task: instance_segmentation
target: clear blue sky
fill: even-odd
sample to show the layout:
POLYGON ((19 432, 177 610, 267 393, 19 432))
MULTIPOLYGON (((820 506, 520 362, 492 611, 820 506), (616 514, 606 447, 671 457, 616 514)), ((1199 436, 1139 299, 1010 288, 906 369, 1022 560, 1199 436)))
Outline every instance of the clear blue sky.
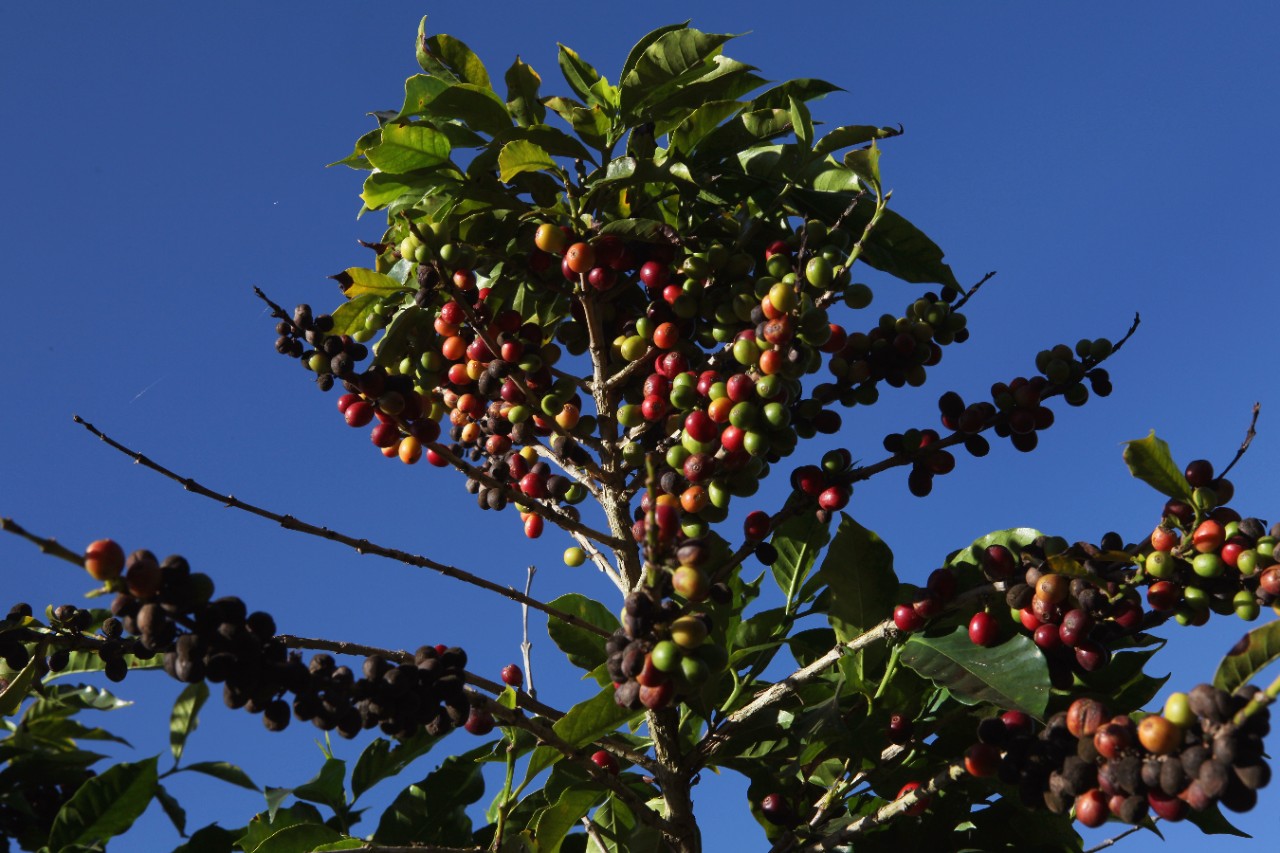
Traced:
MULTIPOLYGON (((933 422, 937 395, 949 387, 976 398, 993 382, 1027 372, 1038 348, 1083 337, 1118 336, 1140 310, 1144 328, 1111 367, 1116 395, 1064 413, 1031 456, 1000 446, 985 460, 967 460, 919 501, 892 475, 859 488, 848 511, 895 547, 901 576, 919 582, 951 550, 992 529, 1028 524, 1078 540, 1117 528, 1132 537, 1155 524, 1162 500, 1124 471, 1119 443, 1156 428, 1180 458, 1230 459, 1256 399, 1264 406, 1258 441, 1233 476, 1244 514, 1280 517, 1275 272, 1278 113, 1280 13, 1266 3, 1015 4, 1011 3, 589 4, 574 0, 553 4, 119 4, 9 4, 0 15, 0 158, 7 215, 0 235, 8 390, 0 415, 0 512, 76 547, 107 534, 131 548, 183 553, 226 592, 273 611, 283 631, 406 648, 437 641, 467 645, 475 672, 491 675, 519 654, 519 609, 435 576, 297 537, 183 492, 97 443, 70 421, 73 412, 212 488, 520 585, 529 562, 541 566, 534 593, 612 594, 599 576, 558 564, 565 538, 524 539, 514 514, 480 515, 452 473, 384 462, 295 365, 272 352, 272 324, 250 291, 256 283, 281 303, 337 304, 331 273, 368 260, 355 241, 380 235, 378 216, 355 221, 360 175, 326 168, 372 125, 365 112, 398 106, 419 16, 472 45, 497 78, 518 52, 556 92, 555 41, 571 45, 613 80, 629 45, 654 26, 690 16, 701 30, 749 33, 726 50, 774 79, 821 76, 848 89, 815 105, 815 117, 829 123, 904 124, 907 134, 886 144, 881 166, 896 206, 941 244, 961 282, 999 270, 970 311, 971 342, 951 350, 922 393, 900 395, 848 422, 842 440, 859 456, 876 454, 883 433, 933 422)), ((187 759, 234 758, 263 785, 296 785, 320 765, 312 733, 298 725, 280 737, 211 702, 187 759)), ((13 537, 0 539, 5 599, 60 603, 83 592, 83 578, 13 537)), ((145 756, 164 750, 173 681, 135 674, 118 691, 139 703, 110 720, 145 756)), ((1183 689, 1207 679, 1243 624, 1219 617, 1207 629, 1177 632, 1163 660, 1183 689)), ((759 849, 762 838, 743 817, 743 785, 724 776, 703 783, 709 850, 759 849)), ((262 806, 255 794, 173 782, 194 826, 245 819, 262 806)), ((533 655, 545 697, 565 706, 586 695, 540 632, 533 655)), ((1239 825, 1270 838, 1223 847, 1263 851, 1279 826, 1275 788, 1239 825)), ((168 849, 178 840, 156 808, 138 826, 128 849, 168 849)), ((1204 842, 1192 827, 1173 827, 1167 843, 1132 837, 1120 850, 1187 849, 1204 842)), ((905 285, 883 282, 876 303, 896 312, 913 295, 905 285)), ((335 747, 353 763, 364 740, 335 747)))

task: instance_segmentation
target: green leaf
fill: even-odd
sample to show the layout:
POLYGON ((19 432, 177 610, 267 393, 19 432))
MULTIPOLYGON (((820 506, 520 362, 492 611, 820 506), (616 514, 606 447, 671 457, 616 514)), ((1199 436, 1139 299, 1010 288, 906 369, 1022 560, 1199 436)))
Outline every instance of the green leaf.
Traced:
POLYGON ((0 717, 7 717, 15 712, 27 696, 35 679, 37 670, 41 668, 47 646, 43 643, 38 643, 28 662, 18 674, 10 680, 8 684, 0 694, 0 717))
POLYGON ((99 727, 88 727, 73 719, 55 715, 45 715, 32 721, 28 714, 24 714, 22 729, 31 736, 42 740, 71 742, 77 740, 91 740, 110 741, 123 744, 132 748, 131 744, 125 739, 99 727))
POLYGON ((351 849, 347 847, 331 848, 332 843, 349 843, 349 837, 323 824, 301 823, 285 827, 271 834, 253 849, 253 853, 311 853, 323 847, 331 849, 351 849))
POLYGON ((768 109, 744 113, 718 127, 706 135, 698 144, 694 152, 699 160, 709 160, 736 155, 740 152, 757 144, 787 133, 793 129, 789 109, 768 109))
POLYGON ((848 152, 843 159, 844 164, 852 170, 879 195, 881 191, 881 183, 879 165, 880 152, 873 141, 870 147, 848 152))
POLYGON ((155 791, 155 795, 166 815, 177 830, 180 836, 185 837, 186 813, 178 801, 161 785, 157 783, 155 791))
POLYGON ((1043 719, 1051 689, 1047 664, 1042 654, 1029 637, 1019 634, 993 647, 982 647, 971 642, 963 625, 947 635, 912 634, 904 645, 900 660, 919 674, 950 691, 955 698, 965 704, 988 702, 1000 708, 1021 710, 1038 719, 1043 719))
POLYGON ((310 780, 291 791, 296 798, 329 806, 336 812, 342 812, 347 805, 344 784, 346 769, 345 761, 334 758, 327 758, 319 772, 310 780))
POLYGON ((602 790, 592 782, 568 786, 560 792, 554 801, 538 810, 530 824, 540 852, 558 853, 569 831, 580 825, 581 819, 604 795, 602 790))
POLYGON ((802 101, 793 97, 789 99, 789 110, 791 123, 795 130, 797 139, 806 150, 812 148, 813 142, 814 127, 810 112, 802 101))
POLYGON ((664 33, 648 44, 626 71, 620 82, 620 102, 625 116, 631 114, 645 101, 660 103, 663 88, 677 88, 679 84, 697 78, 711 69, 710 59, 719 53, 722 45, 735 36, 728 34, 707 34, 691 28, 682 27, 664 33))
POLYGON ((408 738, 394 745, 384 738, 375 739, 363 751, 357 761, 352 773, 351 787, 354 800, 378 783, 400 773, 418 758, 426 754, 440 738, 432 735, 423 728, 408 738))
POLYGON ((756 88, 765 81, 753 72, 755 67, 721 55, 714 56, 707 70, 695 79, 675 87, 666 87, 659 97, 646 97, 644 107, 645 113, 653 117, 656 135, 662 136, 679 124, 692 112, 702 105, 715 101, 727 101, 735 104, 735 109, 741 109, 743 105, 737 98, 756 88))
MULTIPOLYGON (((847 642, 878 624, 892 612, 896 600, 899 581, 894 570, 892 552, 876 533, 864 528, 845 513, 841 513, 841 519, 834 538, 816 575, 831 591, 828 619, 840 642, 847 642)), ((859 683, 865 682, 867 672, 873 669, 885 655, 883 644, 875 644, 870 648, 855 651, 851 665, 859 683)))
MULTIPOLYGON (((418 75, 406 81, 405 99, 397 118, 404 119, 414 116, 441 122, 459 121, 473 130, 495 135, 511 126, 511 117, 504 102, 490 89, 467 83, 458 83, 441 87, 438 80, 418 75)), ((474 144, 482 144, 482 138, 473 137, 465 141, 474 144)), ((448 128, 441 126, 440 133, 448 133, 448 128)), ((386 127, 382 138, 386 141, 386 127)))
POLYGON ((450 844, 459 846, 471 844, 471 822, 465 807, 481 798, 484 790, 480 759, 492 752, 492 744, 486 744, 467 753, 447 758, 438 769, 419 782, 403 790, 382 815, 373 839, 380 844, 388 845, 418 843, 450 844))
POLYGON ((404 284, 388 276, 369 269, 353 267, 333 277, 338 280, 344 294, 349 298, 370 294, 382 297, 403 293, 409 290, 404 284))
POLYGON ((687 114, 681 123, 670 132, 671 150, 687 153, 693 151, 700 142, 726 119, 738 112, 741 106, 739 102, 732 100, 717 100, 706 102, 687 114))
POLYGON ((831 538, 828 525, 818 521, 814 513, 806 513, 788 519, 775 530, 771 541, 778 552, 778 558, 771 568, 774 578, 783 593, 792 596, 798 591, 815 563, 819 553, 831 538))
POLYGON ((1237 828, 1223 815, 1217 803, 1199 812, 1193 809, 1188 810, 1186 820, 1197 827, 1206 835, 1229 835, 1244 838, 1250 838, 1254 837, 1237 828))
POLYGON ((610 108, 616 100, 616 92, 596 69, 584 60, 572 49, 562 44, 558 44, 558 62, 564 78, 576 95, 587 103, 610 108))
MULTIPOLYGON (((547 620, 548 633, 558 648, 566 654, 571 664, 580 670, 591 670, 605 662, 607 658, 605 638, 581 628, 553 618, 547 620)), ((609 632, 615 631, 620 627, 618 620, 603 604, 577 593, 571 593, 560 596, 550 603, 551 607, 578 617, 609 632)))
POLYGON ((619 80, 626 78, 650 46, 660 38, 668 33, 678 30, 686 29, 691 21, 687 20, 681 23, 668 24, 651 31, 644 36, 632 47, 624 61, 619 80))
POLYGON ((830 93, 844 90, 840 87, 820 79, 797 78, 778 85, 764 92, 751 101, 749 109, 786 109, 791 99, 796 99, 805 102, 821 98, 830 93))
POLYGON ((830 154, 841 149, 864 144, 871 141, 900 135, 902 130, 893 128, 857 125, 834 128, 818 140, 814 147, 814 153, 820 155, 830 154))
POLYGON ((418 124, 389 124, 382 129, 382 142, 366 151, 366 157, 373 166, 385 172, 404 173, 431 167, 447 162, 451 147, 445 135, 436 129, 418 124))
POLYGON ((357 838, 345 837, 340 840, 327 844, 323 844, 311 849, 311 853, 326 853, 329 851, 340 851, 365 849, 367 846, 366 842, 357 838))
POLYGON ((540 125, 544 122, 546 110, 537 97, 541 79, 537 71, 517 57, 504 76, 507 87, 507 106, 509 114, 522 126, 540 125))
POLYGON ((1274 620, 1248 632, 1242 638, 1221 661, 1214 676, 1213 684, 1216 688, 1230 692, 1252 681, 1256 675, 1280 658, 1280 620, 1274 620))
POLYGON ((203 681, 188 685, 175 700, 170 719, 170 746, 176 764, 181 758, 187 739, 198 727, 198 714, 209 695, 209 688, 203 681))
POLYGON ((492 89, 490 79, 483 63, 473 51, 461 40, 446 34, 440 34, 427 38, 421 44, 427 54, 454 74, 460 81, 483 88, 492 89))
POLYGON ((145 810, 155 794, 158 782, 157 757, 138 762, 117 764, 85 782, 59 811, 50 830, 49 847, 56 852, 69 845, 88 845, 105 841, 127 830, 145 810))
POLYGON ((371 314, 380 312, 382 307, 382 296, 375 293, 368 293, 355 297, 340 305, 332 313, 334 324, 330 334, 337 335, 351 334, 365 328, 366 318, 371 314))
POLYGON ((406 195, 415 195, 419 197, 442 182, 441 176, 431 171, 417 171, 404 175, 381 172, 374 172, 365 179, 360 196, 367 208, 373 210, 382 208, 406 195))
POLYGON ((606 147, 606 135, 610 126, 610 120, 603 109, 597 105, 588 107, 569 98, 551 97, 542 101, 546 106, 561 116, 584 141, 593 147, 602 149, 606 147))
POLYGON ((280 809, 273 813, 260 813, 251 820, 237 843, 247 853, 257 853, 263 844, 274 835, 291 826, 304 825, 312 825, 323 826, 324 822, 319 810, 309 803, 297 803, 290 808, 280 809))
POLYGON ((600 229, 600 235, 614 235, 637 241, 651 243, 671 244, 678 235, 675 229, 663 222, 649 219, 637 218, 611 220, 600 229))
POLYGON ((29 720, 46 713, 52 713, 56 709, 67 713, 83 710, 93 710, 108 711, 130 706, 134 702, 121 699, 105 689, 86 685, 55 685, 45 684, 44 697, 31 705, 23 717, 29 720))
POLYGON ((1125 442, 1123 457, 1132 475, 1144 481, 1166 496, 1187 501, 1192 500, 1192 489, 1182 471, 1173 460, 1167 443, 1157 437, 1153 429, 1147 438, 1125 442))
POLYGON ((599 829, 604 848, 603 853, 630 853, 634 851, 660 849, 661 838, 657 831, 648 825, 639 822, 630 808, 611 794, 592 816, 593 821, 599 829))
POLYGON ((236 840, 244 834, 244 830, 230 830, 220 827, 215 823, 204 827, 192 834, 186 843, 174 849, 173 853, 233 853, 236 840))
POLYGON ((420 67, 430 75, 441 79, 447 82, 459 82, 459 77, 436 55, 434 44, 428 35, 426 27, 427 18, 425 15, 420 22, 415 46, 416 58, 420 67))
MULTIPOLYGON (((609 684, 594 697, 571 707, 565 715, 553 725, 553 729, 559 737, 575 747, 585 746, 614 731, 629 720, 638 717, 640 713, 619 706, 614 700, 614 688, 609 684)), ((526 779, 531 779, 544 770, 559 761, 562 756, 558 749, 542 746, 534 751, 526 771, 526 779)))
POLYGON ((246 772, 237 766, 226 762, 216 761, 198 762, 181 768, 182 771, 190 771, 204 774, 253 791, 261 790, 251 779, 246 772))
POLYGON ((501 181, 510 182, 515 176, 525 172, 548 170, 554 169, 556 165, 550 154, 538 145, 527 140, 514 140, 503 145, 498 157, 498 163, 501 181))

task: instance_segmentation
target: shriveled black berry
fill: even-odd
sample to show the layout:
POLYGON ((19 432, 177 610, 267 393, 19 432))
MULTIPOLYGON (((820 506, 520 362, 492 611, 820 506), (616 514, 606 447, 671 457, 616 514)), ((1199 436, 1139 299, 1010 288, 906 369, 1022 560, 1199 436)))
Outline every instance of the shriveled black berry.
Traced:
POLYGON ((123 658, 119 658, 107 662, 104 667, 104 673, 109 680, 115 683, 123 681, 127 673, 127 666, 123 658))
POLYGON ((282 699, 276 699, 266 706, 263 712, 263 722, 267 730, 275 732, 281 731, 288 727, 291 717, 291 710, 288 703, 282 699))
POLYGON ((255 611, 247 616, 244 621, 247 628, 255 637, 264 642, 275 636, 276 624, 270 614, 260 611, 255 611))

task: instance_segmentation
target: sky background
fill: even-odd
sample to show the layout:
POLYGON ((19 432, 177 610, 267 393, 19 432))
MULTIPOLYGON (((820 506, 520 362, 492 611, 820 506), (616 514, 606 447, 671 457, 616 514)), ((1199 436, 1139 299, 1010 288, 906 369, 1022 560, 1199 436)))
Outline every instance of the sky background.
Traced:
MULTIPOLYGON (((610 600, 615 590, 593 571, 559 564, 567 536, 525 540, 515 513, 481 514, 454 473, 384 461, 294 363, 273 353, 273 324, 250 290, 256 284, 282 304, 338 305, 331 273, 372 260, 355 242, 381 235, 379 215, 356 221, 361 173, 323 166, 346 155, 375 110, 399 107, 418 21, 467 41, 498 80, 517 53, 542 73, 544 94, 565 92, 554 61, 557 40, 570 45, 614 82, 626 50, 648 29, 691 16, 701 30, 748 33, 725 49, 772 80, 819 76, 846 88, 811 107, 826 124, 904 124, 907 134, 884 143, 881 170, 896 207, 939 243, 962 283, 999 271, 968 308, 972 340, 949 350, 922 392, 891 394, 847 422, 840 439, 857 457, 878 458, 884 433, 935 423, 937 395, 950 388, 977 400, 993 382, 1029 372, 1038 349, 1084 337, 1119 337, 1139 310, 1144 326, 1110 367, 1116 394, 1060 414, 1035 454, 1017 454, 1002 441, 985 460, 966 459, 922 501, 909 496, 900 471, 858 487, 848 512, 894 547, 900 576, 920 583, 948 552, 991 530, 1027 524, 1075 540, 1118 529, 1134 540, 1157 522, 1163 499, 1124 470, 1120 443, 1156 429, 1182 462, 1202 455, 1223 466, 1243 438, 1253 401, 1263 404, 1257 441, 1233 475, 1241 512, 1276 520, 1280 445, 1275 266, 1280 11, 1265 3, 1016 4, 1012 3, 649 3, 614 7, 567 0, 555 4, 261 3, 4 4, 0 19, 0 184, 8 201, 0 235, 7 400, 0 410, 0 513, 77 548, 98 537, 186 557, 227 593, 274 613, 282 631, 405 649, 439 641, 467 647, 473 671, 490 677, 519 656, 520 608, 440 577, 297 535, 183 492, 97 442, 70 419, 77 412, 116 438, 211 487, 316 522, 522 586, 527 564, 540 566, 533 592, 546 600, 571 589, 610 600)), ((273 737, 246 714, 224 710, 214 695, 184 760, 237 760, 260 785, 296 786, 320 767, 314 731, 297 724, 273 737)), ((0 586, 8 602, 72 602, 87 588, 84 577, 14 537, 0 538, 0 586)), ((167 716, 179 685, 161 675, 135 674, 115 690, 138 703, 102 722, 133 740, 130 761, 167 750, 167 716)), ((1152 668, 1182 690, 1206 679, 1243 628, 1238 619, 1216 617, 1206 629, 1177 631, 1152 668)), ((726 774, 697 789, 708 850, 761 849, 762 834, 745 816, 744 783, 726 774)), ((190 827, 239 824, 264 806, 258 794, 177 777, 166 783, 188 808, 190 827)), ((543 699, 564 707, 587 696, 535 620, 534 672, 543 699)), ((1280 823, 1276 785, 1238 825, 1261 839, 1222 844, 1237 851, 1268 850, 1280 823)), ((169 849, 179 838, 154 806, 121 849, 169 849)), ((1180 850, 1205 843, 1194 827, 1176 826, 1164 844, 1143 832, 1120 850, 1180 850)), ((918 294, 912 287, 867 274, 878 295, 872 312, 899 311, 918 294)), ((471 741, 462 734, 385 788, 386 798, 471 741)), ((368 737, 334 746, 352 766, 368 737)), ((782 501, 778 487, 762 489, 756 504, 770 510, 782 501)))

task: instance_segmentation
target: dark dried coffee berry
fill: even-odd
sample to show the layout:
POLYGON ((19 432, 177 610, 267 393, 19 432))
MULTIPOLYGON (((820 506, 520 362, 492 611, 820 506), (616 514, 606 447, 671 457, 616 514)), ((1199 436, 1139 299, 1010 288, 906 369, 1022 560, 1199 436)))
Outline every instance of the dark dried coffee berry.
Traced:
POLYGON ((109 680, 116 683, 123 681, 127 673, 127 666, 123 658, 119 658, 107 662, 104 667, 104 673, 109 680))

